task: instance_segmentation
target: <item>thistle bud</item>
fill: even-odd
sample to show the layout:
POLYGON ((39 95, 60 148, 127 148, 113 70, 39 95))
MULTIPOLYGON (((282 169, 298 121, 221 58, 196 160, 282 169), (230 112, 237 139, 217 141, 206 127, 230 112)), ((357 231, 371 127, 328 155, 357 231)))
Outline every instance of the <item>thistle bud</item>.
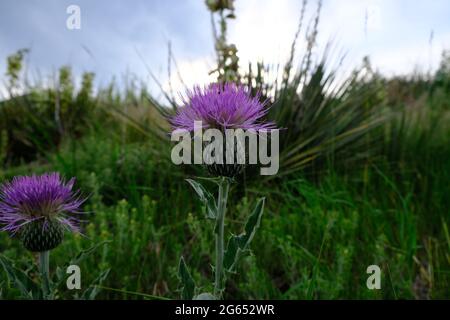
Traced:
POLYGON ((21 232, 21 240, 25 248, 30 251, 35 252, 41 252, 50 250, 55 248, 62 242, 64 235, 64 229, 60 222, 52 220, 46 221, 42 219, 30 222, 24 226, 21 232))
POLYGON ((72 179, 67 182, 61 179, 58 173, 52 173, 39 176, 26 176, 16 177, 10 182, 3 184, 0 189, 0 222, 3 226, 0 230, 7 231, 14 235, 18 235, 25 248, 34 252, 43 252, 55 248, 62 242, 65 230, 78 232, 78 220, 75 215, 79 213, 80 207, 85 200, 80 198, 78 191, 71 190, 76 180, 72 179))
POLYGON ((223 160, 217 162, 218 156, 217 158, 214 152, 212 154, 206 153, 205 162, 207 163, 205 166, 208 172, 211 176, 218 177, 222 176, 225 177, 233 178, 239 175, 243 171, 245 164, 247 160, 247 156, 243 147, 235 140, 234 146, 234 150, 227 150, 225 142, 223 145, 223 151, 220 158, 223 160), (233 157, 231 162, 227 164, 227 151, 232 153, 233 157), (244 161, 238 161, 241 156, 244 161))

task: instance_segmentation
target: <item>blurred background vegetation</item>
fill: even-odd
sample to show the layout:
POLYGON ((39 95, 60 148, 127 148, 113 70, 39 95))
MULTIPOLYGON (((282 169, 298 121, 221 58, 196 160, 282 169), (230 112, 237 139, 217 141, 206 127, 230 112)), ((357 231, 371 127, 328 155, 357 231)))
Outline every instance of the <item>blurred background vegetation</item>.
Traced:
MULTIPOLYGON (((259 63, 239 68, 238 49, 225 38, 227 21, 234 18, 232 1, 206 1, 213 17, 218 68, 212 71, 218 80, 241 82, 260 92, 272 102, 269 118, 285 129, 280 135, 281 153, 280 173, 275 177, 265 178, 248 171, 236 191, 229 210, 228 231, 239 232, 235 229, 244 220, 257 197, 264 196, 268 199, 262 226, 253 243, 253 250, 228 282, 227 298, 236 299, 409 299, 450 298, 450 235, 448 230, 450 201, 450 53, 444 51, 439 69, 434 73, 389 77, 374 72, 368 56, 346 79, 338 79, 334 53, 326 50, 320 59, 312 59, 319 27, 320 2, 312 28, 307 30, 305 39, 298 39, 303 23, 301 16, 289 60, 276 66, 259 63), (368 290, 366 268, 373 264, 380 265, 382 272, 382 290, 368 290), (299 54, 295 48, 298 41, 307 41, 307 50, 299 54)), ((79 83, 75 81, 70 66, 62 66, 53 78, 53 85, 28 79, 25 66, 27 48, 10 55, 5 76, 9 97, 0 102, 0 183, 16 175, 58 171, 67 177, 77 176, 78 185, 89 198, 83 236, 71 234, 60 247, 53 251, 52 264, 65 264, 78 252, 102 241, 109 241, 82 263, 82 284, 90 283, 101 270, 112 269, 98 298, 135 299, 158 297, 179 298, 176 270, 179 255, 183 253, 197 280, 211 276, 210 255, 214 247, 209 237, 212 226, 204 220, 201 207, 184 181, 187 175, 200 174, 196 168, 174 166, 170 160, 169 126, 165 118, 176 110, 176 101, 170 93, 166 93, 167 103, 162 103, 150 95, 143 83, 131 79, 123 89, 112 83, 106 87, 94 88, 94 73, 85 72, 79 83)), ((35 277, 29 265, 36 259, 5 233, 0 233, 0 252, 14 260, 17 267, 30 271, 30 276, 35 277)), ((2 271, 0 275, 0 297, 14 298, 19 296, 2 271)), ((61 288, 60 298, 70 298, 73 294, 61 288)))

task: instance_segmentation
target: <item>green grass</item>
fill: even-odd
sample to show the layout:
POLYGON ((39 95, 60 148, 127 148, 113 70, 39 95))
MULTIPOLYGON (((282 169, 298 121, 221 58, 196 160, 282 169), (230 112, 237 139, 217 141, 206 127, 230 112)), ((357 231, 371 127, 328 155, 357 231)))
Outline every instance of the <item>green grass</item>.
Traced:
MULTIPOLYGON (((280 91, 284 98, 276 104, 281 113, 277 119, 292 121, 291 115, 306 114, 316 122, 292 122, 292 128, 298 131, 286 138, 284 151, 294 152, 293 166, 280 178, 266 180, 250 174, 241 185, 234 185, 226 223, 226 232, 242 232, 239 228, 258 198, 265 195, 267 201, 261 227, 251 245, 252 251, 240 264, 236 274, 228 278, 225 299, 408 299, 421 298, 448 299, 450 283, 450 197, 450 112, 449 71, 443 67, 434 78, 385 79, 377 74, 365 82, 349 84, 343 96, 325 96, 321 82, 306 87, 310 95, 298 94, 297 82, 289 83, 280 91), (368 290, 366 268, 374 264, 379 265, 382 272, 382 290, 368 290), (368 125, 375 109, 390 115, 367 132, 368 125), (303 104, 318 95, 325 99, 324 113, 315 110, 316 103, 303 104), (309 158, 310 151, 318 157, 309 158), (363 157, 358 153, 368 151, 363 157)), ((157 133, 166 126, 154 107, 155 101, 145 99, 147 94, 131 90, 121 95, 113 89, 99 90, 97 95, 92 94, 90 76, 86 76, 83 90, 74 93, 68 83, 63 91, 35 87, 31 96, 18 97, 0 104, 0 112, 9 118, 0 118, 0 183, 16 175, 57 171, 68 177, 77 176, 77 185, 87 196, 84 235, 71 235, 51 254, 51 271, 66 264, 81 250, 103 243, 95 252, 81 263, 82 286, 87 286, 104 270, 111 269, 98 297, 112 299, 179 298, 177 273, 178 259, 182 254, 202 291, 210 291, 213 244, 211 235, 213 226, 205 219, 203 209, 184 179, 198 172, 191 168, 178 167, 169 162, 170 143, 157 133), (54 118, 55 99, 60 94, 69 108, 60 120, 64 128, 61 133, 54 118), (74 121, 74 117, 83 117, 81 122, 74 121), (36 121, 37 114, 46 121, 36 121)), ((19 242, 2 232, 0 236, 0 252, 35 279, 36 257, 22 248, 19 242)), ((18 293, 8 281, 4 272, 0 272, 0 298, 18 298, 18 293)), ((58 298, 71 298, 74 294, 61 288, 58 298)), ((59 73, 67 81, 67 67, 59 73)))
MULTIPOLYGON (((411 159, 411 163, 395 166, 387 162, 367 165, 365 169, 343 174, 329 170, 315 183, 298 174, 280 182, 273 182, 265 188, 257 181, 247 183, 245 189, 236 190, 229 212, 226 230, 236 232, 258 196, 265 195, 268 201, 261 228, 252 245, 253 253, 247 257, 227 283, 227 298, 261 299, 382 298, 414 298, 413 283, 424 282, 431 288, 431 298, 448 298, 449 276, 448 198, 450 171, 446 161, 450 156, 448 147, 439 157, 411 159), (373 291, 366 289, 366 267, 376 263, 382 268, 382 289, 373 291)), ((43 163, 34 163, 4 171, 6 177, 21 173, 57 170, 68 176, 78 176, 80 188, 91 195, 86 208, 90 213, 84 236, 69 235, 64 243, 52 253, 52 266, 65 264, 82 249, 103 241, 110 241, 81 264, 83 284, 90 283, 101 270, 112 269, 103 286, 110 289, 101 290, 99 298, 130 299, 150 298, 141 294, 173 298, 179 297, 176 268, 179 255, 183 254, 194 272, 194 278, 208 289, 204 279, 211 278, 211 253, 214 245, 210 237, 212 227, 203 217, 202 209, 182 176, 181 169, 155 157, 149 143, 132 143, 121 145, 119 137, 105 136, 94 132, 74 144, 69 142, 43 163)), ((21 248, 19 242, 1 233, 0 250, 26 270, 34 260, 32 255, 21 248)), ((6 279, 0 274, 4 298, 13 298, 16 292, 5 285, 6 279)), ((72 295, 61 289, 61 296, 68 298, 72 295)))

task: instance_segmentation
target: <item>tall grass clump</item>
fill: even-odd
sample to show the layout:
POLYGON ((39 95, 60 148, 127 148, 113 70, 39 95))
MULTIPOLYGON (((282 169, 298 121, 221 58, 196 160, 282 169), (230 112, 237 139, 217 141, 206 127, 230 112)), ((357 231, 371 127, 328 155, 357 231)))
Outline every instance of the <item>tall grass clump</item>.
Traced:
MULTIPOLYGON (((239 68, 238 47, 229 43, 226 35, 228 22, 236 17, 232 1, 211 1, 206 4, 211 13, 214 40, 217 57, 217 67, 210 72, 216 75, 219 83, 226 81, 244 84, 250 88, 253 93, 261 92, 261 99, 270 101, 269 120, 276 122, 283 130, 280 137, 280 176, 301 172, 318 173, 329 163, 337 167, 350 169, 368 159, 373 155, 381 136, 376 130, 387 118, 382 100, 378 92, 380 88, 379 83, 373 80, 373 75, 366 63, 343 79, 338 75, 343 57, 337 57, 337 66, 329 45, 317 60, 317 39, 319 28, 322 2, 318 1, 317 8, 308 28, 304 31, 307 1, 303 1, 298 27, 291 48, 290 56, 283 66, 274 66, 257 63, 256 68, 250 63, 247 70, 239 68), (304 52, 297 54, 296 48, 302 34, 306 44, 304 52)), ((132 125, 137 126, 149 135, 162 136, 161 131, 168 126, 162 125, 159 117, 155 117, 153 123, 147 123, 125 116, 132 125)), ((165 108, 159 103, 153 100, 151 105, 164 117, 170 117, 177 109, 176 103, 168 92, 164 94, 173 108, 165 108)))
POLYGON ((8 57, 7 63, 6 82, 9 96, 0 102, 0 127, 6 138, 2 139, 2 147, 5 154, 2 160, 15 164, 23 161, 27 162, 45 156, 47 152, 56 150, 62 140, 66 137, 77 137, 83 134, 88 126, 88 121, 94 113, 96 104, 93 94, 93 73, 83 73, 80 87, 76 90, 70 66, 60 67, 57 79, 47 83, 44 79, 38 78, 33 81, 29 80, 29 74, 25 71, 24 58, 30 52, 26 50, 20 50, 14 54, 8 57))

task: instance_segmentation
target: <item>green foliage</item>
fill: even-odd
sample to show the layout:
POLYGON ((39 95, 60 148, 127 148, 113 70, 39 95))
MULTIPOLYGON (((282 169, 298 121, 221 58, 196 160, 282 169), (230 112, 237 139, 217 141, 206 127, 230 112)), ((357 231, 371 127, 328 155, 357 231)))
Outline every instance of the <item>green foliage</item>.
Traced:
POLYGON ((95 116, 95 108, 96 102, 92 94, 94 74, 90 73, 83 73, 80 91, 76 92, 71 69, 68 65, 60 68, 57 83, 54 87, 47 85, 40 79, 34 83, 28 82, 26 74, 22 74, 23 64, 23 59, 28 50, 20 50, 8 58, 7 76, 10 83, 8 88, 9 98, 0 102, 0 132, 7 134, 0 145, 2 150, 2 160, 14 164, 24 161, 28 162, 47 155, 48 152, 53 152, 66 136, 81 136, 89 125, 87 120, 95 116))
POLYGON ((12 282, 17 289, 18 289, 20 293, 20 297, 28 299, 38 299, 42 298, 42 293, 40 290, 39 286, 30 279, 27 274, 19 269, 15 268, 10 260, 0 255, 0 262, 7 276, 8 280, 12 282))
MULTIPOLYGON (((450 172, 448 165, 449 150, 444 148, 434 157, 414 156, 401 165, 394 166, 388 161, 346 174, 329 172, 315 184, 298 176, 260 188, 255 184, 248 186, 245 192, 249 198, 241 198, 237 189, 230 208, 227 230, 238 235, 252 208, 252 198, 262 195, 269 199, 261 228, 252 243, 253 255, 243 257, 233 274, 228 274, 226 298, 266 299, 271 298, 414 298, 414 285, 417 275, 423 274, 420 279, 430 278, 432 282, 426 282, 431 298, 445 298, 449 284, 448 269, 449 256, 448 219, 447 215, 450 172), (371 264, 379 264, 382 270, 382 290, 369 291, 365 286, 366 277, 365 268, 371 264)), ((67 236, 63 244, 52 252, 52 261, 67 262, 83 249, 104 241, 110 241, 81 262, 82 278, 83 289, 95 280, 101 270, 111 270, 101 287, 109 288, 99 292, 99 298, 152 298, 142 293, 173 298, 179 297, 176 265, 181 251, 189 263, 192 277, 197 284, 211 273, 209 253, 214 249, 209 236, 214 226, 206 222, 200 203, 192 200, 193 191, 187 188, 181 176, 174 178, 174 166, 155 157, 150 145, 132 143, 120 146, 120 137, 104 137, 93 131, 90 136, 78 141, 75 148, 69 142, 44 166, 37 167, 33 165, 7 169, 5 177, 33 172, 57 170, 67 176, 75 175, 79 178, 77 186, 90 196, 86 210, 94 213, 86 216, 85 236, 67 236)), ((13 258, 16 269, 27 270, 30 266, 31 256, 22 249, 19 241, 0 233, 0 249, 6 257, 13 258)), ((20 297, 20 293, 10 287, 5 274, 0 274, 4 298, 20 297)), ((434 148, 428 149, 433 143, 422 143, 421 152, 432 154, 434 148)), ((198 287, 198 292, 211 292, 212 288, 207 284, 198 287)), ((72 297, 72 293, 60 288, 59 297, 72 297)))
POLYGON ((7 69, 5 74, 8 79, 8 89, 11 94, 16 90, 19 89, 20 79, 20 74, 23 68, 23 60, 26 55, 29 51, 29 49, 20 49, 15 53, 7 57, 7 69))
POLYGON ((249 245, 255 235, 256 231, 259 227, 262 215, 264 210, 265 198, 263 198, 258 201, 254 210, 250 216, 249 216, 244 228, 244 232, 239 235, 232 235, 229 240, 225 253, 224 258, 224 266, 225 270, 229 272, 233 272, 235 268, 238 261, 242 254, 249 250, 249 245))
POLYGON ((227 24, 229 20, 235 18, 234 9, 234 0, 206 0, 205 2, 207 7, 211 13, 211 17, 214 41, 217 60, 217 68, 211 71, 210 73, 217 73, 217 82, 234 82, 239 81, 240 77, 239 70, 239 59, 237 55, 237 47, 233 44, 228 43, 227 38, 227 24), (217 32, 216 23, 219 27, 219 32, 217 32), (218 22, 216 22, 216 17, 217 15, 218 22))
POLYGON ((7 138, 7 132, 6 130, 2 130, 0 133, 0 168, 1 168, 5 161, 7 154, 7 147, 8 143, 7 138))
MULTIPOLYGON (((56 269, 53 280, 48 279, 49 290, 48 294, 33 278, 34 266, 24 271, 14 266, 13 262, 2 255, 0 255, 0 264, 5 272, 8 281, 12 283, 15 288, 20 293, 18 297, 26 299, 42 300, 43 299, 53 299, 57 298, 61 289, 65 283, 65 273, 62 268, 58 267, 56 269)), ((76 291, 72 298, 86 300, 94 300, 99 292, 98 286, 104 282, 110 270, 105 270, 100 272, 100 274, 87 288, 80 296, 76 291)), ((71 261, 71 264, 78 264, 97 248, 105 243, 101 243, 79 253, 76 258, 71 261)), ((40 279, 39 281, 44 281, 40 279)))
POLYGON ((206 209, 207 214, 206 215, 207 218, 215 220, 217 217, 217 205, 215 199, 212 194, 205 189, 200 183, 194 180, 190 179, 186 179, 186 181, 190 184, 197 194, 201 202, 202 202, 206 209))
MULTIPOLYGON (((219 177, 205 180, 213 180, 219 187, 217 202, 201 183, 191 179, 186 179, 189 184, 194 188, 200 200, 206 208, 207 213, 206 218, 215 220, 214 233, 216 245, 214 253, 216 257, 214 268, 214 273, 215 277, 214 284, 214 294, 208 293, 202 293, 194 298, 198 300, 203 300, 220 299, 225 291, 225 286, 227 274, 233 272, 239 259, 245 253, 250 252, 249 246, 259 225, 264 209, 265 198, 259 200, 254 210, 245 224, 243 233, 239 235, 232 235, 229 240, 226 250, 224 246, 224 225, 227 220, 226 215, 229 189, 232 179, 225 177, 219 177)), ((182 257, 179 264, 179 278, 182 284, 182 299, 192 299, 195 291, 195 285, 182 257)))
POLYGON ((283 129, 280 133, 280 171, 277 177, 298 172, 313 174, 323 171, 325 166, 330 164, 337 169, 353 168, 355 164, 359 164, 375 155, 374 149, 382 138, 376 131, 386 120, 387 114, 383 113, 384 102, 379 96, 380 87, 373 74, 367 60, 347 76, 339 74, 339 67, 345 57, 336 55, 329 43, 319 58, 313 58, 318 56, 316 42, 319 30, 319 21, 322 4, 319 0, 311 25, 304 34, 306 50, 299 54, 295 51, 303 31, 307 1, 304 0, 296 33, 291 48, 290 56, 284 65, 273 66, 257 63, 255 73, 250 63, 248 72, 243 78, 243 82, 256 91, 262 92, 264 98, 269 100, 271 108, 268 117, 283 129))
POLYGON ((182 285, 181 291, 181 298, 185 300, 192 300, 194 296, 195 284, 195 283, 191 276, 184 260, 182 256, 179 261, 178 274, 179 278, 182 285))

